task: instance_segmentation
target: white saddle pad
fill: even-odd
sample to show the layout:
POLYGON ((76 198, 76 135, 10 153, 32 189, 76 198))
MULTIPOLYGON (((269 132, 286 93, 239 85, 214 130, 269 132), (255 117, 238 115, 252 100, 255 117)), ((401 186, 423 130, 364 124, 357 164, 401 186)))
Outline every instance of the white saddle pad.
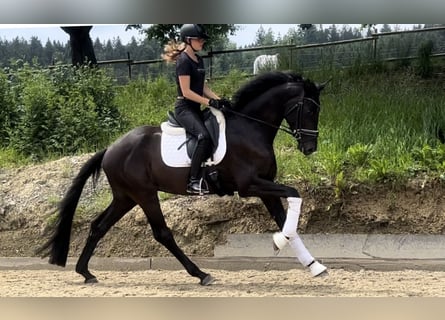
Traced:
MULTIPOLYGON (((189 167, 191 164, 191 160, 187 153, 187 148, 185 143, 186 137, 185 129, 177 127, 173 127, 168 124, 168 122, 162 122, 161 127, 162 132, 161 139, 161 157, 166 165, 172 167, 189 167)), ((213 156, 213 160, 209 159, 204 163, 208 166, 220 163, 226 152, 225 119, 221 111, 211 108, 210 107, 212 113, 216 116, 220 131, 219 135, 218 146, 213 156)))

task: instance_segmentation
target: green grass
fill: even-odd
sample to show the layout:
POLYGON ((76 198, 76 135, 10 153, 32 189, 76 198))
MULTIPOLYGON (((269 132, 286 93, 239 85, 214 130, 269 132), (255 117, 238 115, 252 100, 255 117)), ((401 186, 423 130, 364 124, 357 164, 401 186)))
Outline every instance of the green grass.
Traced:
POLYGON ((0 168, 13 168, 23 166, 29 164, 33 163, 32 162, 30 158, 24 156, 15 150, 11 148, 0 148, 0 168))
POLYGON ((402 182, 420 172, 428 172, 433 178, 443 174, 444 164, 441 151, 443 147, 436 137, 437 128, 445 128, 445 105, 441 85, 434 80, 422 81, 410 73, 378 73, 349 79, 344 76, 334 79, 322 95, 322 109, 320 117, 320 127, 319 148, 316 155, 305 158, 295 154, 296 148, 291 149, 289 139, 278 137, 276 145, 279 166, 279 180, 286 180, 290 177, 304 179, 313 184, 323 183, 327 180, 334 185, 340 181, 350 183, 377 183, 388 180, 402 182))

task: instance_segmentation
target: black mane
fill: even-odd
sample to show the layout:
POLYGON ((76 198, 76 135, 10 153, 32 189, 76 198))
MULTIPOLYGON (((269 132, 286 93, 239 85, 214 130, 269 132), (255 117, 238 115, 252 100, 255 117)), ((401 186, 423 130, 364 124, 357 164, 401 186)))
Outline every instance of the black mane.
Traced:
POLYGON ((287 72, 272 71, 270 72, 264 73, 256 77, 252 80, 242 86, 234 95, 232 100, 234 108, 241 108, 252 100, 268 90, 278 85, 290 82, 298 82, 305 81, 301 75, 287 72))

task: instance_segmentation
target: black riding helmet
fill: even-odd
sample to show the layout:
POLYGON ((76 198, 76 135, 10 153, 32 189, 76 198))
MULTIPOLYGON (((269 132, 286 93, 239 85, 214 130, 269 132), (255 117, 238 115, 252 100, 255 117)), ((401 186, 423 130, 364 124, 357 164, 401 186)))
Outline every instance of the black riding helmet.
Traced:
POLYGON ((209 37, 204 28, 203 25, 199 24, 185 24, 181 26, 180 32, 180 36, 182 41, 187 43, 187 38, 194 38, 209 39, 209 37))

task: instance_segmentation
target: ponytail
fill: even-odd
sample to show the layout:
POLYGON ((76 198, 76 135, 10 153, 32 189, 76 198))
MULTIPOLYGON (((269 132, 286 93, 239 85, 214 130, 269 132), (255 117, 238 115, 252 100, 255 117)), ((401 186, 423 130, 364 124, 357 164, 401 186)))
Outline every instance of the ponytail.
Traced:
POLYGON ((168 63, 170 63, 175 62, 178 56, 184 51, 186 47, 186 43, 177 43, 176 41, 172 40, 171 39, 164 47, 164 52, 165 53, 161 54, 162 59, 168 63))

